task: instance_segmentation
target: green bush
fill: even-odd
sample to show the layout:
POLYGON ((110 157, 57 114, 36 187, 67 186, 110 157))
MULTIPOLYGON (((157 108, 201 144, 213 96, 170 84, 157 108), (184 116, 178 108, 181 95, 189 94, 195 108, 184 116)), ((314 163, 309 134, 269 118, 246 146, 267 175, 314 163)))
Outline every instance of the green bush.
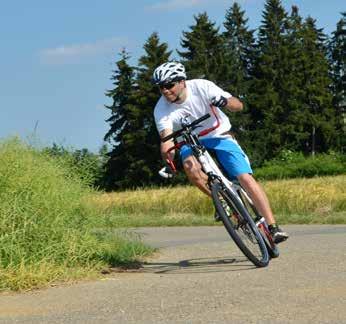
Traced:
POLYGON ((308 178, 318 176, 328 176, 344 174, 346 173, 346 160, 345 155, 339 154, 337 153, 321 154, 314 156, 305 157, 302 153, 297 153, 285 150, 276 158, 270 161, 264 163, 264 165, 260 168, 255 170, 255 174, 256 178, 270 180, 278 179, 299 178, 304 177, 308 178))
POLYGON ((91 152, 86 149, 76 150, 66 148, 53 143, 52 147, 47 147, 43 149, 43 153, 50 155, 56 159, 60 159, 61 163, 65 164, 67 168, 71 169, 71 173, 72 172, 77 175, 82 179, 84 183, 88 184, 89 186, 98 187, 98 186, 103 175, 104 160, 104 156, 100 154, 96 154, 91 152))

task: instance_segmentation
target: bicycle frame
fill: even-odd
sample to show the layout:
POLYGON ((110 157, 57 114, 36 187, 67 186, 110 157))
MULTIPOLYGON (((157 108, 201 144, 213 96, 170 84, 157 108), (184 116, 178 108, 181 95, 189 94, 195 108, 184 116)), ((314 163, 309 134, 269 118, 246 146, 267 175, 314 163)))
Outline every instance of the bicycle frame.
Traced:
MULTIPOLYGON (((215 107, 211 105, 211 110, 216 119, 216 125, 210 128, 203 130, 197 134, 194 130, 194 126, 190 126, 195 123, 197 125, 201 121, 210 117, 210 114, 205 115, 193 122, 194 123, 189 124, 187 118, 182 119, 182 129, 173 133, 161 140, 165 141, 176 136, 180 132, 184 140, 176 144, 169 149, 168 152, 178 149, 178 150, 184 145, 188 145, 191 147, 193 154, 196 158, 200 164, 203 171, 208 177, 208 182, 209 182, 216 178, 228 188, 238 198, 237 190, 241 190, 248 199, 252 203, 250 198, 240 185, 235 184, 231 181, 224 175, 207 150, 199 141, 199 137, 204 136, 216 129, 220 126, 220 121, 216 111, 215 107)), ((169 164, 173 171, 177 171, 173 160, 168 160, 168 164, 169 164)), ((240 199, 238 200, 242 203, 240 199)))

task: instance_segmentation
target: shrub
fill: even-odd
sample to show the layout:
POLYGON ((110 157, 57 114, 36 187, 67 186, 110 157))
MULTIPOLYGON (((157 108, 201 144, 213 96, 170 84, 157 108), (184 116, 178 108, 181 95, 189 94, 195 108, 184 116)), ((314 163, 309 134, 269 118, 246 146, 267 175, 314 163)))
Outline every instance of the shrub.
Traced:
POLYGON ((299 178, 303 177, 328 176, 337 175, 346 173, 346 160, 344 155, 335 153, 323 154, 315 155, 317 156, 304 157, 302 153, 297 153, 285 150, 276 158, 268 162, 265 162, 261 168, 255 170, 255 176, 260 179, 265 179, 269 180, 278 179, 299 178))
POLYGON ((76 150, 68 149, 62 146, 57 145, 53 143, 52 147, 47 147, 43 149, 43 153, 46 153, 51 156, 57 159, 60 159, 61 163, 63 163, 74 173, 82 179, 84 183, 94 187, 97 187, 103 175, 104 157, 100 154, 95 154, 91 152, 86 149, 76 150))

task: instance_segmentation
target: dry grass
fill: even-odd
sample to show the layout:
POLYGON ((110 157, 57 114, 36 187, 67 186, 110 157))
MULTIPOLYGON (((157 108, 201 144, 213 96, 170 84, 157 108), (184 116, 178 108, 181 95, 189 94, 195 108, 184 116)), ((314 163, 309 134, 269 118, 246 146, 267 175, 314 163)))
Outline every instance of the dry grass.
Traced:
MULTIPOLYGON (((112 214, 117 225, 124 226, 169 225, 215 224, 212 217, 214 210, 210 199, 193 186, 139 190, 99 194, 90 200, 100 209, 112 214)), ((280 221, 286 223, 346 223, 346 175, 342 176, 273 181, 262 182, 262 185, 267 193, 274 211, 280 221)))

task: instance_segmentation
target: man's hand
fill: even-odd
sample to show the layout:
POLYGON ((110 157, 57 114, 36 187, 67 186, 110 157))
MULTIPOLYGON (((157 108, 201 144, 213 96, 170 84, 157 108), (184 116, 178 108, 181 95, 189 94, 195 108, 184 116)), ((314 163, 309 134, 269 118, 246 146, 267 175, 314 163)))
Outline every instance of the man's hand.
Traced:
POLYGON ((223 108, 227 106, 228 100, 228 99, 222 96, 217 96, 219 97, 215 97, 211 98, 211 104, 216 107, 223 108))

